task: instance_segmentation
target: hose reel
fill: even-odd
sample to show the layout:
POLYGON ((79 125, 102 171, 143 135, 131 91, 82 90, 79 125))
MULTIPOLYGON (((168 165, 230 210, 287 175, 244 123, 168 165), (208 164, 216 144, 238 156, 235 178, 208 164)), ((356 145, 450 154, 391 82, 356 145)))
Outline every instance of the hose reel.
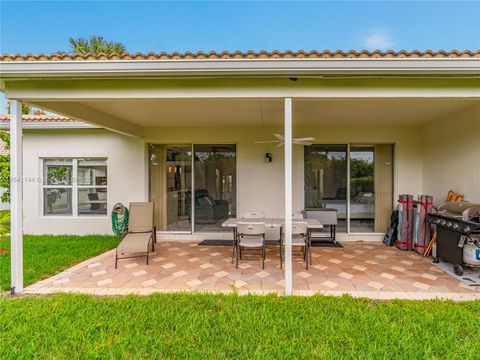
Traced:
POLYGON ((118 236, 122 234, 128 223, 128 221, 129 213, 128 208, 121 203, 116 203, 113 208, 111 215, 112 223, 112 229, 114 233, 118 236))

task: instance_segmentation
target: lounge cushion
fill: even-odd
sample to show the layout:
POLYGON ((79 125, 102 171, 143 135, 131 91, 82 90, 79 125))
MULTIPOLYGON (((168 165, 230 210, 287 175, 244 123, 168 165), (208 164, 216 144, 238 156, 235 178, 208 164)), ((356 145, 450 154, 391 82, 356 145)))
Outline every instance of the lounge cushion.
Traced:
POLYGON ((124 255, 129 253, 148 252, 148 248, 150 241, 152 237, 152 232, 148 233, 130 233, 126 235, 117 248, 117 253, 120 255, 124 255))

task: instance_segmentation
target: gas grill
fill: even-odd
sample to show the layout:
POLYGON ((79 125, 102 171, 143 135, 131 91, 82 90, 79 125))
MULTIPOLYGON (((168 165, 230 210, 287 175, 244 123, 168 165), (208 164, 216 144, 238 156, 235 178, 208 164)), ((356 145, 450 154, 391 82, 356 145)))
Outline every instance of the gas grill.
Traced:
POLYGON ((453 264, 455 273, 462 277, 464 263, 463 248, 467 239, 472 239, 480 237, 480 204, 476 204, 464 201, 460 202, 450 202, 443 205, 439 208, 437 213, 428 214, 426 221, 436 226, 437 236, 437 248, 435 262, 442 260, 453 264))

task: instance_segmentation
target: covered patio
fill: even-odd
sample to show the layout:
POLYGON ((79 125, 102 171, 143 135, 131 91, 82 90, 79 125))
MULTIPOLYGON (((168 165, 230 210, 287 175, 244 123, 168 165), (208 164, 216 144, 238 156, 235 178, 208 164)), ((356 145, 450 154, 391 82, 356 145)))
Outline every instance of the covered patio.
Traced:
MULTIPOLYGON (((477 297, 477 293, 440 273, 423 257, 379 245, 394 201, 400 193, 420 194, 427 190, 441 200, 447 186, 437 181, 439 173, 432 165, 456 145, 439 152, 431 135, 441 122, 445 127, 460 113, 458 124, 468 135, 479 111, 478 61, 474 56, 446 58, 374 56, 296 58, 285 55, 265 58, 261 54, 253 58, 222 57, 217 59, 82 59, 48 61, 4 59, 2 63, 2 87, 11 102, 11 140, 12 178, 40 177, 39 158, 108 158, 108 210, 117 202, 151 201, 148 145, 154 144, 185 144, 193 149, 194 144, 233 144, 238 151, 235 178, 238 189, 234 195, 235 209, 228 214, 236 218, 249 211, 264 211, 268 217, 284 218, 285 269, 279 270, 276 255, 270 254, 264 271, 254 263, 243 262, 238 271, 232 266, 230 248, 201 246, 189 241, 232 235, 196 231, 193 206, 187 233, 168 232, 168 227, 158 228, 160 241, 148 267, 132 259, 120 263, 120 270, 114 270, 112 253, 106 253, 28 288, 26 292, 82 291, 107 294, 180 290, 277 292, 287 295, 321 293, 387 298, 396 297, 477 297), (350 228, 350 212, 346 210, 346 228, 339 236, 344 248, 313 248, 313 266, 307 272, 292 253, 291 238, 292 213, 305 209, 304 153, 302 147, 294 144, 294 137, 313 137, 318 144, 354 146, 390 145, 395 160, 384 159, 382 164, 390 169, 388 185, 376 194, 386 206, 375 208, 384 222, 367 232, 357 233, 350 228), (22 102, 95 125, 99 131, 92 135, 86 130, 74 129, 70 138, 55 138, 64 130, 58 129, 30 143, 30 160, 35 166, 23 167, 22 102), (281 133, 285 139, 283 147, 254 143, 259 140, 270 140, 273 133, 281 133), (273 163, 265 164, 265 153, 273 155, 273 163), (71 146, 77 135, 84 146, 71 146), (115 141, 103 141, 115 134, 115 141)), ((80 233, 105 233, 110 231, 109 217, 71 219, 39 214, 42 204, 39 186, 12 180, 12 292, 23 292, 22 232, 68 232, 72 227, 80 233), (24 205, 24 189, 29 195, 30 206, 24 205)), ((351 182, 349 177, 338 194, 349 208, 351 182)), ((468 158, 475 160, 479 155, 467 148, 468 158)), ((464 184, 460 176, 449 182, 464 184)), ((157 211, 166 211, 159 200, 157 211)), ((468 185, 473 195, 477 185, 468 185)), ((345 165, 345 173, 349 175, 350 165, 345 165)), ((445 130, 443 126, 438 132, 444 137, 445 130)))

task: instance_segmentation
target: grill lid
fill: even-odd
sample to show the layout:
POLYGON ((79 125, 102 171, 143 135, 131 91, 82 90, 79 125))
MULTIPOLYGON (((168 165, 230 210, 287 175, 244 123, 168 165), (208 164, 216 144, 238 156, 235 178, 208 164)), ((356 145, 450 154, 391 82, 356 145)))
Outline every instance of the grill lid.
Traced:
POLYGON ((466 201, 461 201, 459 202, 448 202, 438 208, 440 212, 453 217, 460 217, 467 221, 480 217, 480 204, 477 204, 466 201))

